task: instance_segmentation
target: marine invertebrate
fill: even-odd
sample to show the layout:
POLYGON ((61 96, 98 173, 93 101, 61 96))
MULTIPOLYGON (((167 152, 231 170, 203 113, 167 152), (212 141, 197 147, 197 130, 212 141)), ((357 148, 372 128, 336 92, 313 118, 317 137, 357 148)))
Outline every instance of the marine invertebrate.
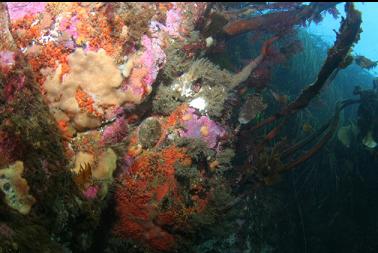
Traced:
POLYGON ((111 180, 112 178, 112 174, 114 171, 116 167, 116 161, 117 157, 113 150, 110 147, 103 152, 99 155, 98 160, 97 166, 93 168, 92 173, 92 174, 95 179, 102 180, 111 180))
POLYGON ((117 155, 115 153, 112 149, 109 148, 99 155, 97 166, 92 169, 92 174, 94 179, 99 181, 102 189, 95 192, 99 192, 99 197, 104 198, 108 192, 109 186, 112 184, 113 180, 113 173, 117 167, 116 163, 117 159, 117 155))
MULTIPOLYGON (((148 103, 135 107, 151 92, 158 73, 167 60, 164 50, 180 40, 183 44, 175 50, 187 49, 195 58, 194 49, 202 52, 206 49, 204 38, 220 39, 212 34, 195 36, 191 32, 205 4, 198 3, 186 4, 177 3, 164 5, 134 4, 48 3, 44 14, 27 16, 13 23, 13 34, 32 67, 33 72, 25 72, 27 64, 18 62, 23 56, 20 52, 14 57, 7 54, 2 59, 4 68, 17 69, 17 73, 0 73, 0 109, 7 120, 1 121, 0 152, 13 136, 9 131, 21 136, 22 145, 15 147, 28 147, 31 154, 25 154, 28 166, 44 162, 42 173, 34 168, 26 174, 32 178, 33 194, 42 200, 35 212, 45 218, 45 213, 59 213, 59 229, 49 229, 57 240, 68 245, 73 252, 87 250, 88 232, 98 224, 88 224, 88 219, 97 216, 98 207, 94 207, 106 194, 116 166, 117 156, 108 146, 121 147, 127 134, 126 119, 137 129, 127 138, 128 146, 122 157, 121 184, 116 185, 117 224, 114 231, 123 238, 130 238, 155 250, 172 251, 178 246, 180 237, 193 237, 200 229, 217 224, 216 214, 227 208, 224 202, 234 203, 241 198, 251 182, 253 189, 262 184, 270 184, 277 174, 288 170, 315 154, 335 130, 336 119, 325 127, 326 134, 320 143, 303 156, 284 164, 280 161, 310 141, 293 145, 283 152, 271 151, 268 144, 287 122, 285 117, 304 107, 329 77, 328 68, 333 69, 345 50, 350 48, 350 42, 343 43, 329 54, 334 55, 322 70, 319 82, 304 92, 289 110, 275 116, 270 123, 283 116, 285 120, 259 139, 247 132, 247 155, 244 166, 235 170, 240 176, 240 186, 234 187, 239 195, 234 200, 230 194, 223 194, 225 201, 215 204, 209 200, 209 195, 216 197, 214 185, 223 185, 222 174, 229 165, 234 154, 230 144, 239 128, 228 131, 227 117, 222 117, 225 99, 233 90, 241 88, 253 72, 262 77, 269 76, 268 64, 261 65, 275 36, 264 44, 259 55, 238 73, 222 70, 208 60, 189 58, 172 70, 172 83, 159 79, 163 92, 158 91, 157 112, 169 117, 151 116, 148 103), (67 149, 76 154, 73 179, 79 187, 73 187, 70 174, 60 168, 67 167, 68 162, 60 147, 60 135, 52 123, 32 80, 35 73, 46 99, 63 135, 67 149), (78 200, 75 195, 83 196, 93 201, 78 200), (68 193, 55 200, 61 189, 68 193), (132 17, 130 22, 126 22, 127 13, 132 17), (55 210, 51 212, 50 202, 54 203, 55 210), (222 125, 213 120, 223 118, 222 125), (46 179, 43 190, 38 186, 46 179), (76 136, 71 124, 79 131, 76 136), (49 193, 56 185, 61 188, 49 193), (251 140, 262 141, 257 146, 251 140), (75 227, 85 227, 85 233, 75 227), (79 239, 69 240, 81 233, 79 239), (89 210, 83 213, 82 206, 89 210)), ((304 21, 293 14, 301 11, 300 4, 276 4, 277 9, 290 5, 288 12, 274 17, 296 17, 295 21, 283 19, 283 24, 275 22, 269 12, 265 17, 267 28, 274 32, 288 32, 286 28, 304 21)), ((13 145, 7 154, 5 164, 17 159, 18 151, 13 145)), ((225 14, 239 18, 251 14, 255 9, 225 14)), ((282 48, 282 56, 289 56, 297 45, 293 43, 290 47, 282 48)), ((1 50, 10 50, 5 42, 0 44, 1 50)), ((0 17, 0 26, 8 20, 0 17)), ((177 61, 184 59, 183 55, 178 54, 177 61)), ((319 20, 317 16, 310 17, 305 19, 319 20)), ((1 29, 2 37, 8 29, 1 29)), ((321 134, 317 131, 312 140, 321 134)), ((253 117, 255 112, 247 112, 253 117)))
POLYGON ((0 169, 0 188, 3 192, 5 196, 5 201, 11 208, 15 209, 22 214, 26 215, 30 212, 31 208, 36 201, 33 196, 29 194, 29 186, 26 180, 21 176, 24 170, 24 166, 22 161, 16 161, 15 163, 6 168, 0 169))
POLYGON ((181 123, 182 123, 185 129, 179 133, 181 137, 190 138, 199 138, 203 140, 211 148, 215 148, 220 138, 224 137, 226 133, 224 129, 223 129, 216 123, 212 120, 205 116, 199 116, 194 113, 196 109, 188 108, 183 115, 181 123))
MULTIPOLYGON (((191 107, 192 106, 202 111, 200 112, 207 113, 207 105, 209 98, 204 96, 203 92, 206 88, 204 87, 210 87, 219 86, 218 90, 224 94, 221 98, 225 98, 227 93, 229 89, 227 86, 232 82, 232 74, 225 70, 221 70, 215 65, 206 59, 200 59, 193 62, 188 71, 172 82, 170 86, 173 90, 180 93, 180 98, 185 99, 188 103, 192 103, 191 107), (198 92, 195 92, 192 88, 196 81, 199 81, 202 85, 198 92)), ((223 101, 218 102, 222 105, 223 101)))
POLYGON ((61 66, 61 71, 58 76, 59 80, 61 81, 64 74, 66 74, 69 70, 68 62, 67 57, 72 51, 72 49, 68 49, 60 45, 56 45, 52 42, 48 42, 45 46, 36 46, 30 49, 27 53, 27 58, 33 70, 36 74, 36 78, 42 89, 44 88, 43 84, 46 80, 51 72, 59 66, 59 63, 61 66))
POLYGON ((183 118, 185 113, 189 106, 185 103, 184 103, 180 105, 166 118, 164 126, 167 129, 172 127, 176 127, 181 121, 183 118))
POLYGON ((193 107, 199 109, 202 113, 217 117, 220 117, 222 113, 224 103, 231 90, 239 88, 242 83, 246 81, 251 74, 262 62, 268 53, 269 49, 274 41, 279 38, 275 36, 264 42, 259 55, 248 63, 242 70, 234 74, 225 69, 221 69, 206 58, 203 58, 195 60, 187 71, 171 83, 170 87, 175 91, 180 93, 180 98, 185 100, 193 107), (211 103, 210 107, 207 106, 211 103), (216 98, 213 97, 214 94, 216 98))
POLYGON ((225 88, 221 86, 216 86, 212 87, 208 86, 203 86, 200 90, 201 94, 194 99, 190 102, 190 106, 199 110, 214 119, 221 120, 225 120, 228 118, 224 112, 225 107, 224 104, 229 95, 229 94, 225 88), (196 102, 202 102, 200 103, 196 105, 196 102))
MULTIPOLYGON (((166 57, 166 63, 162 71, 165 80, 167 78, 167 83, 171 83, 174 79, 178 78, 181 74, 186 72, 191 65, 193 59, 186 54, 184 50, 185 44, 180 41, 176 41, 169 44, 169 46, 165 49, 166 57)), ((186 39, 190 42, 185 41, 185 43, 189 43, 189 45, 196 42, 199 38, 199 34, 196 32, 191 32, 189 38, 186 39)))
POLYGON ((86 189, 84 190, 83 195, 86 197, 84 198, 91 199, 95 199, 97 196, 99 191, 99 187, 95 185, 92 185, 90 186, 86 189))
POLYGON ((165 137, 164 130, 162 127, 162 125, 159 120, 151 117, 144 120, 139 127, 138 132, 138 139, 141 144, 143 148, 151 148, 155 146, 159 141, 160 140, 165 137))
POLYGON ((75 166, 71 170, 73 173, 73 177, 76 184, 82 191, 84 195, 93 196, 94 192, 101 197, 105 197, 108 191, 108 186, 112 183, 113 179, 113 173, 116 168, 116 163, 117 157, 112 149, 109 148, 99 153, 98 157, 96 157, 92 154, 85 152, 80 151, 76 154, 75 159, 75 166))
POLYGON ((54 76, 46 81, 44 85, 47 93, 47 97, 52 106, 67 114, 78 130, 82 130, 88 128, 94 128, 100 126, 102 118, 110 106, 118 107, 127 102, 134 103, 140 103, 142 98, 140 94, 136 94, 131 90, 121 90, 122 77, 112 58, 106 54, 104 50, 100 50, 97 52, 90 52, 86 53, 81 49, 77 49, 74 53, 68 56, 68 60, 70 71, 60 84, 58 77, 62 68, 58 67, 54 76))
POLYGON ((79 87, 76 91, 75 98, 81 110, 87 111, 90 115, 99 116, 100 114, 94 107, 94 101, 91 96, 90 96, 80 88, 79 87))
POLYGON ((261 95, 256 94, 252 94, 254 95, 249 96, 243 105, 240 110, 239 117, 238 119, 241 124, 245 124, 256 117, 258 113, 260 113, 265 110, 267 106, 263 101, 261 95))
POLYGON ((87 192, 87 190, 92 182, 92 173, 91 164, 89 163, 82 162, 78 162, 79 166, 79 168, 77 172, 74 170, 74 175, 73 179, 76 184, 80 189, 84 191, 84 196, 87 192))
POLYGON ((161 85, 158 89, 157 93, 154 100, 153 101, 153 111, 160 114, 164 115, 168 115, 174 111, 184 100, 181 96, 179 91, 173 90, 168 86, 161 85))
POLYGON ((127 43, 132 45, 139 42, 142 36, 146 34, 149 35, 150 31, 149 26, 151 19, 155 14, 154 6, 147 3, 141 3, 143 4, 135 3, 119 3, 119 9, 114 7, 114 11, 116 14, 120 14, 120 17, 125 25, 128 27, 128 39, 127 43))
POLYGON ((184 138, 184 137, 177 139, 178 140, 174 143, 179 147, 185 148, 187 154, 192 158, 193 162, 199 162, 205 158, 206 159, 213 157, 215 153, 213 149, 209 148, 207 143, 203 140, 200 138, 184 138))
POLYGON ((146 152, 139 156, 124 175, 122 177, 122 185, 119 186, 116 192, 117 207, 116 207, 119 218, 118 223, 114 229, 115 233, 126 238, 132 238, 147 245, 155 250, 166 251, 170 251, 175 247, 176 241, 174 236, 167 227, 174 227, 179 230, 189 226, 185 217, 193 213, 200 212, 205 204, 203 204, 203 197, 193 198, 194 205, 192 207, 184 205, 175 177, 175 165, 186 167, 191 166, 190 158, 182 148, 178 148, 174 146, 170 146, 161 150, 161 152, 146 152))
MULTIPOLYGON (((193 63, 186 73, 180 77, 178 81, 182 80, 182 85, 177 88, 181 91, 182 95, 189 96, 188 91, 189 92, 191 83, 199 79, 204 79, 203 82, 204 83, 211 86, 215 86, 220 82, 222 83, 219 84, 226 87, 232 83, 232 75, 229 71, 220 69, 217 65, 213 64, 212 62, 205 58, 201 58, 193 62, 193 63)), ((175 87, 179 84, 174 84, 175 87)))

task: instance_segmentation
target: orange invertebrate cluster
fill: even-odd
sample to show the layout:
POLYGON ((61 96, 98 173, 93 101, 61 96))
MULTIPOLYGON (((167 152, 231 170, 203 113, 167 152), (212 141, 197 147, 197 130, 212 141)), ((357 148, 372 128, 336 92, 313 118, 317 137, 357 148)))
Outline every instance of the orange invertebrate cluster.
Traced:
MULTIPOLYGON (((83 6, 78 3, 49 3, 46 8, 48 12, 25 16, 24 18, 14 21, 11 25, 12 31, 18 47, 26 49, 25 53, 30 64, 43 91, 43 84, 45 81, 47 72, 41 73, 41 70, 48 69, 51 73, 57 68, 58 64, 62 64, 62 71, 60 77, 69 72, 67 57, 75 49, 66 45, 73 38, 71 34, 64 30, 73 25, 78 37, 73 41, 78 45, 89 45, 90 50, 96 50, 103 48, 109 55, 118 57, 121 52, 124 41, 115 35, 111 25, 119 27, 123 26, 122 22, 120 18, 116 18, 112 21, 112 25, 108 21, 104 10, 97 11, 96 15, 87 15, 92 7, 88 6, 83 6), (64 24, 60 28, 61 36, 52 38, 49 29, 54 25, 58 24, 58 17, 62 12, 67 13, 59 17, 64 19, 64 24), (76 22, 71 22, 73 17, 76 22)), ((101 8, 97 4, 94 8, 101 8)))
POLYGON ((120 53, 121 47, 124 42, 120 40, 119 36, 114 36, 116 35, 113 30, 113 27, 122 27, 123 25, 121 19, 117 16, 113 18, 111 24, 109 21, 106 14, 106 8, 103 4, 87 3, 89 4, 77 3, 49 3, 53 12, 57 12, 57 15, 62 12, 66 13, 70 13, 70 15, 66 21, 68 26, 72 24, 70 18, 74 18, 76 23, 75 29, 77 33, 76 44, 83 45, 87 43, 91 49, 96 49, 103 48, 109 55, 114 56, 118 55, 120 53), (96 11, 96 15, 89 15, 89 13, 95 11, 96 11))
MULTIPOLYGON (((112 35, 112 28, 107 20, 105 15, 95 15, 91 21, 96 26, 97 30, 91 37, 89 44, 91 48, 102 48, 110 55, 115 56, 119 54, 122 47, 122 43, 118 37, 116 41, 116 39, 110 35, 112 35)), ((121 22, 120 18, 115 18, 114 21, 116 27, 121 27, 123 26, 121 22)), ((82 24, 83 28, 88 27, 83 22, 82 24)), ((80 30, 80 25, 79 28, 80 30)))
POLYGON ((157 6, 159 10, 165 13, 166 12, 173 8, 174 6, 173 4, 169 2, 169 3, 164 2, 162 3, 156 3, 157 6))
MULTIPOLYGON (((36 45, 30 46, 26 52, 27 59, 33 70, 36 76, 37 82, 42 86, 46 78, 41 72, 42 69, 47 68, 55 70, 59 63, 62 64, 62 72, 60 78, 69 71, 67 57, 73 50, 65 47, 57 43, 52 42, 48 42, 44 45, 36 45)), ((14 24, 12 26, 13 33, 16 35, 15 37, 17 45, 21 48, 27 48, 32 41, 38 41, 43 34, 42 30, 42 26, 37 24, 32 26, 34 20, 33 16, 29 16, 26 18, 22 19, 14 24)))
POLYGON ((57 67, 59 63, 62 64, 62 71, 60 77, 62 80, 63 75, 69 72, 69 66, 67 60, 67 56, 73 51, 60 45, 50 42, 44 46, 40 46, 39 54, 29 54, 27 58, 36 76, 38 83, 42 86, 47 77, 40 72, 44 68, 51 68, 53 71, 57 67))
POLYGON ((165 124, 165 128, 173 127, 174 126, 180 122, 184 117, 184 120, 186 116, 185 113, 188 107, 188 105, 184 103, 176 108, 174 112, 172 112, 166 120, 165 124))
POLYGON ((156 250, 165 251, 172 250, 175 246, 176 242, 175 238, 172 234, 166 227, 179 228, 184 228, 189 226, 187 218, 194 213, 202 211, 207 201, 197 196, 192 197, 194 204, 190 207, 186 205, 180 192, 180 187, 175 178, 175 166, 189 167, 192 163, 191 158, 185 153, 185 149, 170 146, 158 152, 146 151, 140 155, 122 178, 122 185, 116 190, 117 210, 119 220, 114 230, 119 236, 126 238, 130 238, 143 243, 156 250))
POLYGON ((91 131, 77 137, 74 144, 75 145, 75 149, 78 150, 92 154, 96 156, 100 155, 104 150, 104 146, 102 142, 100 142, 101 136, 100 132, 95 131, 91 131))
POLYGON ((79 105, 79 107, 87 112, 96 116, 101 116, 101 115, 94 107, 94 101, 91 96, 89 96, 86 92, 79 88, 80 89, 77 89, 75 96, 75 98, 79 105))
POLYGON ((12 32, 17 43, 19 47, 23 48, 27 47, 32 40, 38 38, 41 34, 41 29, 40 25, 36 24, 32 26, 33 23, 36 17, 36 15, 28 15, 12 24, 12 32))
POLYGON ((63 120, 59 120, 57 123, 59 129, 64 137, 68 138, 72 138, 73 136, 72 132, 69 131, 69 123, 67 121, 63 120))

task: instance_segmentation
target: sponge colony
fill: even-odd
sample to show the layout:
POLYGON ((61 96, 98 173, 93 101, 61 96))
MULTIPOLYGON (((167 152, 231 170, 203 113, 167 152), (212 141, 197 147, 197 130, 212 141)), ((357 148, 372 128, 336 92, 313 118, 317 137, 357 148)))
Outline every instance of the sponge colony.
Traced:
POLYGON ((22 176, 24 168, 23 162, 18 161, 6 168, 0 170, 0 188, 5 195, 5 201, 7 205, 16 210, 22 214, 28 214, 32 206, 35 202, 34 197, 29 194, 29 187, 27 182, 22 176))
POLYGON ((101 125, 102 118, 107 108, 120 106, 127 102, 136 104, 140 103, 141 97, 136 96, 130 89, 125 90, 120 87, 123 80, 121 73, 114 61, 112 57, 108 56, 102 48, 97 52, 90 51, 86 53, 81 49, 76 49, 75 52, 68 56, 69 73, 65 75, 61 83, 58 77, 61 73, 61 67, 58 67, 54 75, 48 78, 44 85, 47 94, 47 98, 53 108, 57 108, 67 114, 77 130, 83 130, 89 128, 95 128, 101 125), (87 100, 91 100, 91 103, 83 103, 91 107, 87 108, 80 105, 80 101, 77 101, 76 94, 79 90, 88 96, 87 100))

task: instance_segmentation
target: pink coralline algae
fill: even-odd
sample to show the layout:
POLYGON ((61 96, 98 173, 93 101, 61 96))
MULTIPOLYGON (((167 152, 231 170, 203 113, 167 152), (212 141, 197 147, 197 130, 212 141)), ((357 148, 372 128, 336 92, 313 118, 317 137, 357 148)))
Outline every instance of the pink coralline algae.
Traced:
POLYGON ((123 90, 131 91, 133 95, 136 99, 136 104, 139 104, 143 99, 145 95, 149 95, 152 90, 151 86, 154 82, 160 69, 164 66, 165 62, 166 55, 161 47, 161 40, 157 38, 151 38, 145 35, 143 35, 141 40, 144 50, 140 56, 135 59, 133 64, 134 66, 130 75, 124 82, 122 86, 123 90))
POLYGON ((174 7, 167 12, 166 17, 166 30, 170 36, 180 36, 179 31, 182 18, 181 13, 181 9, 177 7, 174 7))
POLYGON ((69 35, 73 37, 75 40, 79 37, 77 29, 77 25, 79 21, 80 20, 76 17, 78 16, 74 16, 69 19, 68 18, 64 18, 60 23, 60 30, 65 32, 69 35))
POLYGON ((31 15, 45 11, 45 7, 47 3, 43 2, 8 2, 7 4, 9 12, 10 18, 12 20, 16 20, 20 19, 29 14, 31 15))
POLYGON ((0 51, 0 70, 3 74, 7 74, 8 72, 12 70, 12 69, 15 64, 15 53, 10 51, 0 51))
POLYGON ((217 124, 217 123, 210 119, 206 116, 199 116, 194 113, 195 109, 189 107, 187 111, 184 115, 182 123, 185 129, 180 132, 181 137, 192 138, 199 138, 206 142, 209 148, 216 148, 217 145, 220 138, 224 137, 226 133, 224 129, 217 124))
POLYGON ((128 129, 126 120, 125 119, 120 117, 121 118, 117 118, 115 122, 105 128, 102 135, 102 141, 105 143, 117 143, 121 141, 127 134, 127 129, 128 129))
POLYGON ((161 30, 164 31, 169 35, 175 37, 181 38, 180 32, 180 28, 182 24, 182 19, 181 10, 178 6, 177 8, 175 2, 175 7, 169 10, 166 14, 166 18, 165 25, 159 22, 155 21, 151 21, 150 28, 153 33, 156 33, 161 30))
POLYGON ((161 44, 160 40, 156 38, 152 38, 152 39, 145 35, 142 38, 142 44, 145 48, 145 50, 143 54, 140 59, 140 61, 148 71, 147 75, 144 77, 144 81, 145 85, 150 86, 152 85, 156 78, 159 70, 164 64, 165 62, 166 56, 160 45, 161 44))

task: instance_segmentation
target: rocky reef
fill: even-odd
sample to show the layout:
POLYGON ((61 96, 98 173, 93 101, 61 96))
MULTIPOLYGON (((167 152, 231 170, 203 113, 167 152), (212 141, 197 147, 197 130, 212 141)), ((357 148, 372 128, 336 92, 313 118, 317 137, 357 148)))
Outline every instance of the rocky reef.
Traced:
POLYGON ((238 10, 227 4, 195 2, 187 3, 65 3, 8 3, 0 4, 0 187, 1 191, 0 218, 0 252, 93 252, 96 247, 104 252, 192 252, 195 244, 238 227, 238 206, 262 186, 271 185, 280 174, 289 171, 312 156, 332 136, 339 112, 350 103, 341 105, 328 125, 305 141, 320 139, 320 143, 297 160, 283 161, 297 150, 302 142, 283 147, 269 143, 277 136, 289 116, 306 107, 338 69, 348 66, 348 53, 358 39, 361 19, 351 3, 346 4, 347 18, 342 21, 337 40, 317 78, 297 99, 286 104, 273 116, 262 119, 264 111, 270 109, 266 92, 273 67, 286 61, 300 51, 295 30, 308 21, 319 20, 325 11, 333 12, 337 3, 297 3, 253 5, 238 10), (254 54, 237 67, 224 69, 221 60, 213 62, 214 55, 223 55, 226 45, 235 37, 248 32, 255 34, 259 40, 254 54), (247 143, 241 155, 235 145, 241 138, 247 143), (257 131, 274 123, 274 127, 262 132, 257 131), (328 130, 327 138, 321 139, 321 134, 328 130), (243 162, 233 163, 236 155, 243 162))

